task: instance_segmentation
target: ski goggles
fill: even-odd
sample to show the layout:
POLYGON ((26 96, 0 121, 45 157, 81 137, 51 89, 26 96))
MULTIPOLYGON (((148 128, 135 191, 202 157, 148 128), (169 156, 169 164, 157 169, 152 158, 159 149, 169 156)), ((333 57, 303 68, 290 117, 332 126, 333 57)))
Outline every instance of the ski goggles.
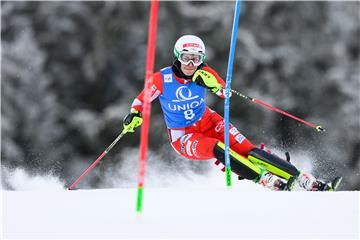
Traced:
POLYGON ((191 63, 192 62, 194 66, 198 66, 202 64, 203 62, 204 56, 203 54, 191 53, 185 52, 181 52, 178 58, 178 59, 182 64, 187 65, 191 63))

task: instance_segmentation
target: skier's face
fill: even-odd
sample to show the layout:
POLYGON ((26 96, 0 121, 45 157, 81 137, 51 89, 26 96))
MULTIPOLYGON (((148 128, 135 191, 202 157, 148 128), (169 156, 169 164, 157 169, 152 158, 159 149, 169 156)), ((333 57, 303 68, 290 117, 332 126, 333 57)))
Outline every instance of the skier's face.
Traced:
POLYGON ((192 76, 195 72, 197 68, 191 61, 189 64, 185 65, 186 64, 181 64, 181 69, 183 73, 187 76, 192 76))

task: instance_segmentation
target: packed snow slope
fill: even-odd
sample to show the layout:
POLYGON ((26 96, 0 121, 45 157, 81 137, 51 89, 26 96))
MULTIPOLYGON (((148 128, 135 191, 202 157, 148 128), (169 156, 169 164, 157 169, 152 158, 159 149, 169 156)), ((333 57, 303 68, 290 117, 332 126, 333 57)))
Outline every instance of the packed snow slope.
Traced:
POLYGON ((221 175, 205 184, 201 181, 169 187, 145 187, 142 214, 137 214, 135 210, 136 204, 136 188, 80 190, 69 191, 54 182, 46 181, 51 188, 35 188, 18 191, 3 191, 2 222, 3 238, 31 238, 35 239, 72 238, 84 238, 88 239, 99 238, 152 238, 159 239, 182 238, 215 238, 219 239, 264 238, 286 239, 293 238, 323 238, 330 239, 359 238, 359 193, 354 191, 324 192, 307 192, 303 191, 285 192, 277 192, 268 190, 247 181, 236 181, 233 177, 233 185, 229 190, 225 186, 225 178, 221 175))

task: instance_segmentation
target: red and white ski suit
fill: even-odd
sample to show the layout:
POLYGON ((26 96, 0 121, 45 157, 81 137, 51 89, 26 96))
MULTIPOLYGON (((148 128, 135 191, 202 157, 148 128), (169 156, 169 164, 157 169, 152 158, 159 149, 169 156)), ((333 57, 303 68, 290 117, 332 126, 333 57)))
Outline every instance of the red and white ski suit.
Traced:
MULTIPOLYGON (((168 129, 169 139, 173 148, 181 155, 189 159, 200 160, 206 160, 215 158, 213 151, 215 146, 218 141, 224 142, 224 120, 219 114, 207 107, 206 110, 200 119, 192 125, 184 128, 180 128, 168 129)), ((230 148, 236 152, 246 157, 248 152, 256 147, 237 130, 235 126, 230 125, 229 133, 230 144, 230 148)), ((153 74, 153 83, 150 101, 152 101, 162 94, 163 86, 162 75, 160 71, 153 74)), ((141 112, 142 111, 144 95, 144 89, 135 99, 132 104, 131 107, 141 112)), ((215 70, 205 65, 202 69, 211 73, 216 77, 217 81, 225 87, 225 83, 215 70)), ((174 74, 176 80, 182 84, 187 84, 192 80, 187 80, 180 78, 174 74)), ((223 90, 218 90, 217 95, 222 98, 225 97, 223 90)))

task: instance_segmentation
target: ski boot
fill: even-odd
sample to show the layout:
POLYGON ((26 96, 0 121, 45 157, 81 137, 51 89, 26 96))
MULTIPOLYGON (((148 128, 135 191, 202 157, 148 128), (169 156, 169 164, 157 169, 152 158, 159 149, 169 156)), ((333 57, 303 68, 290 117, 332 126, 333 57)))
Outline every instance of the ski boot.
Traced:
POLYGON ((338 187, 342 180, 342 177, 337 177, 333 179, 333 180, 329 182, 325 182, 318 180, 312 175, 308 173, 301 173, 298 177, 298 184, 303 188, 308 191, 336 191, 338 187))
POLYGON ((272 174, 267 171, 263 170, 260 177, 257 181, 257 183, 258 183, 269 189, 277 191, 291 191, 294 186, 294 185, 296 178, 292 177, 286 182, 284 180, 277 176, 272 174))

